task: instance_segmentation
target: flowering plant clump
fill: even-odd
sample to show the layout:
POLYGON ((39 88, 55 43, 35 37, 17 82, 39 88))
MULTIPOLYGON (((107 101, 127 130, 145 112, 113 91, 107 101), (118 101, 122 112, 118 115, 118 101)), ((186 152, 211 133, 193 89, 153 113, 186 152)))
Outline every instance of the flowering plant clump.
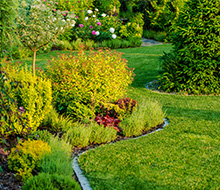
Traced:
POLYGON ((104 13, 100 13, 98 9, 96 8, 93 10, 89 10, 85 11, 85 16, 83 20, 78 18, 77 23, 80 23, 75 26, 79 26, 74 29, 73 35, 75 35, 75 38, 90 39, 92 39, 97 42, 101 42, 105 40, 108 40, 115 39, 119 36, 118 33, 120 28, 121 22, 117 17, 110 16, 104 13), (85 26, 83 27, 79 27, 83 25, 85 26))
POLYGON ((22 43, 34 52, 33 61, 33 72, 35 72, 35 62, 36 52, 41 48, 48 45, 52 41, 56 39, 60 34, 64 33, 65 29, 73 27, 75 24, 75 15, 68 11, 61 11, 56 8, 56 2, 49 0, 38 0, 28 1, 22 0, 18 9, 17 26, 17 33, 22 43))

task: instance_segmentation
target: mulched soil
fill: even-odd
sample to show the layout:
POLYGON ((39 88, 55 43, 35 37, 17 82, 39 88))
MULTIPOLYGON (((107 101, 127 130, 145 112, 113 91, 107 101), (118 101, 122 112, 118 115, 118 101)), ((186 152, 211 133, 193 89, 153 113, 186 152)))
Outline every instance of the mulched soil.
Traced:
POLYGON ((8 168, 8 166, 7 161, 3 161, 1 162, 0 163, 0 164, 3 170, 3 172, 0 172, 0 189, 3 190, 16 190, 21 189, 21 188, 23 184, 19 181, 16 179, 15 174, 11 172, 8 168))

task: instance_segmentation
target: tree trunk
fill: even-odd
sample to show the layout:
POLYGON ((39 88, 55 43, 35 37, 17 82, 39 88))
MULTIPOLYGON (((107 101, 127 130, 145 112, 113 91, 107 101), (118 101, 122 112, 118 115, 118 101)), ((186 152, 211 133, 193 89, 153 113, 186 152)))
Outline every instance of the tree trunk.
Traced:
POLYGON ((34 48, 33 53, 33 75, 35 75, 35 67, 36 53, 37 52, 36 48, 34 48))

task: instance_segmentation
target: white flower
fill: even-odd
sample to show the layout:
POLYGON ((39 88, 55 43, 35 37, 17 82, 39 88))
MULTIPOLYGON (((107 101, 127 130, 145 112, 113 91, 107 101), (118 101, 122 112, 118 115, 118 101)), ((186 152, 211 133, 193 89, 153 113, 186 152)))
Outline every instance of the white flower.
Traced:
POLYGON ((88 10, 87 13, 91 14, 92 12, 92 10, 88 10))
POLYGON ((70 20, 71 19, 67 19, 68 23, 70 20))
POLYGON ((61 27, 61 30, 63 30, 63 27, 61 27))
POLYGON ((94 10, 98 12, 99 11, 97 8, 94 10))
POLYGON ((110 28, 110 32, 113 33, 114 33, 115 29, 114 28, 110 28))
POLYGON ((88 17, 85 17, 86 22, 88 19, 88 17))
POLYGON ((65 22, 64 18, 63 20, 62 18, 62 22, 65 22))
POLYGON ((74 22, 71 26, 75 26, 74 22))
POLYGON ((57 19, 54 17, 53 20, 54 21, 57 19))
POLYGON ((113 40, 114 39, 117 37, 114 33, 112 36, 113 40))
POLYGON ((100 34, 99 31, 96 31, 95 34, 97 36, 100 34))
POLYGON ((93 15, 94 19, 96 16, 97 15, 93 15))
POLYGON ((100 15, 103 17, 105 17, 107 15, 104 13, 100 15))
POLYGON ((57 28, 56 26, 55 30, 59 29, 57 28))

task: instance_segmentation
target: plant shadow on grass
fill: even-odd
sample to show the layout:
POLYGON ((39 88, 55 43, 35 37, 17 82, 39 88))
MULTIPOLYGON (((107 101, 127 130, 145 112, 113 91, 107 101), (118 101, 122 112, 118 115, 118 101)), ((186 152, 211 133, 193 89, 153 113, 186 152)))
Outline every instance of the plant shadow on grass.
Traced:
POLYGON ((201 118, 206 121, 214 121, 212 120, 220 121, 219 117, 220 115, 220 111, 208 110, 195 109, 189 108, 182 108, 178 107, 166 106, 167 111, 168 110, 172 110, 172 112, 175 112, 177 117, 179 116, 180 117, 184 116, 184 118, 187 118, 189 120, 200 120, 201 118))

